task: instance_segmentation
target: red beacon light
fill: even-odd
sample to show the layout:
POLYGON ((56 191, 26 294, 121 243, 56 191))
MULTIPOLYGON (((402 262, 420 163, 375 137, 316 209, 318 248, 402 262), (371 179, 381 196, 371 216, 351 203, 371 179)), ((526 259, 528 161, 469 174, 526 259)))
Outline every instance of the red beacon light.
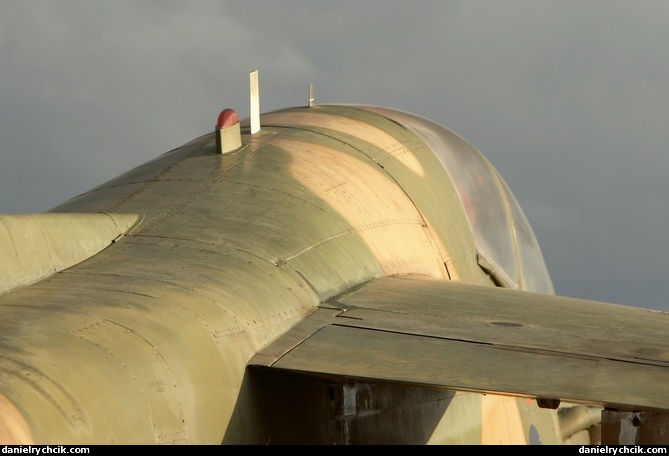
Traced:
POLYGON ((216 124, 216 128, 219 129, 226 128, 232 126, 238 122, 238 117, 236 112, 232 109, 226 107, 219 115, 216 124))
POLYGON ((216 141, 216 154, 224 154, 239 149, 241 146, 241 135, 239 122, 237 114, 234 110, 229 108, 223 110, 219 115, 216 122, 216 129, 215 133, 216 141))

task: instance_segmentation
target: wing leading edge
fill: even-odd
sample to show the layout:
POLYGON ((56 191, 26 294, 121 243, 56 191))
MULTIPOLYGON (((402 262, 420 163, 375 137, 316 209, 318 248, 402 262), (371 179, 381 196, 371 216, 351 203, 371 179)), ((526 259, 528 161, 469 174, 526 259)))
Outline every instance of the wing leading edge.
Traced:
POLYGON ((563 297, 479 286, 417 276, 401 276, 376 279, 329 300, 293 329, 252 358, 249 364, 296 372, 437 387, 455 390, 574 402, 609 408, 640 411, 665 411, 669 409, 669 394, 664 386, 669 379, 669 337, 666 330, 669 320, 669 314, 624 306, 563 297))

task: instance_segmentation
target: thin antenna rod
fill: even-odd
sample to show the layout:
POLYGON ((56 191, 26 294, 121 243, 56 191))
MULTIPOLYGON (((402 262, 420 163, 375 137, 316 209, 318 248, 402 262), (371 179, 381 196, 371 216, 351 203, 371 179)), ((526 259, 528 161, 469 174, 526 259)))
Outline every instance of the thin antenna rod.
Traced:
POLYGON ((313 84, 310 84, 309 89, 309 97, 308 106, 310 107, 314 107, 315 103, 314 95, 313 84))
POLYGON ((258 69, 250 73, 250 114, 251 130, 251 134, 254 134, 260 131, 260 118, 259 97, 258 74, 258 69))

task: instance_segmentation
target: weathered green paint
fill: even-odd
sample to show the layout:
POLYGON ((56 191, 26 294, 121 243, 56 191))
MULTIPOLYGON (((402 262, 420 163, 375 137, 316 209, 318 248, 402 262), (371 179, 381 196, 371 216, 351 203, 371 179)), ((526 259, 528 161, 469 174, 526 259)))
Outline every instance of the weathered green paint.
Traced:
POLYGON ((548 296, 419 277, 389 277, 375 280, 326 303, 330 307, 341 310, 320 309, 331 316, 331 320, 316 328, 299 344, 269 362, 265 357, 260 362, 277 368, 332 375, 446 387, 452 389, 540 398, 550 398, 608 408, 658 410, 669 410, 669 395, 666 391, 668 341, 665 334, 669 315, 640 309, 555 296, 548 296), (655 356, 640 356, 651 349, 655 350, 655 356), (514 370, 508 366, 523 366, 514 370))
POLYGON ((130 214, 28 214, 0 215, 0 294, 17 287, 35 282, 74 265, 101 251, 141 222, 141 216, 130 214))
MULTIPOLYGON (((458 384, 465 392, 445 391, 438 382, 426 387, 418 372, 431 366, 416 360, 427 345, 415 347, 414 367, 395 383, 382 376, 362 380, 332 372, 323 377, 309 372, 297 376, 263 368, 246 369, 250 359, 267 364, 309 336, 329 307, 338 308, 346 290, 390 276, 418 274, 441 282, 449 279, 492 287, 493 282, 478 264, 475 242, 451 180, 429 147, 407 129, 385 117, 360 108, 331 106, 288 110, 262 116, 260 132, 252 136, 244 126, 240 150, 217 155, 214 134, 205 135, 49 211, 45 216, 64 217, 64 212, 82 217, 81 227, 89 226, 89 213, 136 214, 144 221, 108 246, 35 283, 16 288, 0 296, 0 398, 5 415, 0 422, 1 440, 47 443, 258 443, 291 441, 291 425, 312 424, 311 442, 328 443, 402 442, 487 443, 527 443, 536 431, 545 443, 560 443, 556 411, 544 410, 521 399, 466 392, 497 389, 458 384), (307 413, 288 407, 293 401, 310 404, 307 413), (332 393, 332 401, 318 395, 332 393)), ((350 352, 338 352, 340 365, 359 358, 363 348, 349 340, 350 352)), ((453 147, 472 147, 454 135, 453 147)), ((326 361, 333 353, 328 350, 317 354, 326 361)), ((398 362, 390 351, 385 356, 390 364, 398 362)), ((413 327, 417 338, 426 328, 413 327)), ((532 295, 532 300, 543 301, 543 295, 532 295)), ((391 336, 386 349, 397 342, 391 336)))

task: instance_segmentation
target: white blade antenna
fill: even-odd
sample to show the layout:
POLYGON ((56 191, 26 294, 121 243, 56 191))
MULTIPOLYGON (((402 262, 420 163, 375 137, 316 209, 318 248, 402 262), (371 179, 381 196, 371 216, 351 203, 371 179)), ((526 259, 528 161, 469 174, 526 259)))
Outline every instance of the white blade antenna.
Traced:
POLYGON ((260 117, 259 98, 258 75, 258 69, 250 73, 250 112, 251 134, 254 134, 260 131, 260 117))

